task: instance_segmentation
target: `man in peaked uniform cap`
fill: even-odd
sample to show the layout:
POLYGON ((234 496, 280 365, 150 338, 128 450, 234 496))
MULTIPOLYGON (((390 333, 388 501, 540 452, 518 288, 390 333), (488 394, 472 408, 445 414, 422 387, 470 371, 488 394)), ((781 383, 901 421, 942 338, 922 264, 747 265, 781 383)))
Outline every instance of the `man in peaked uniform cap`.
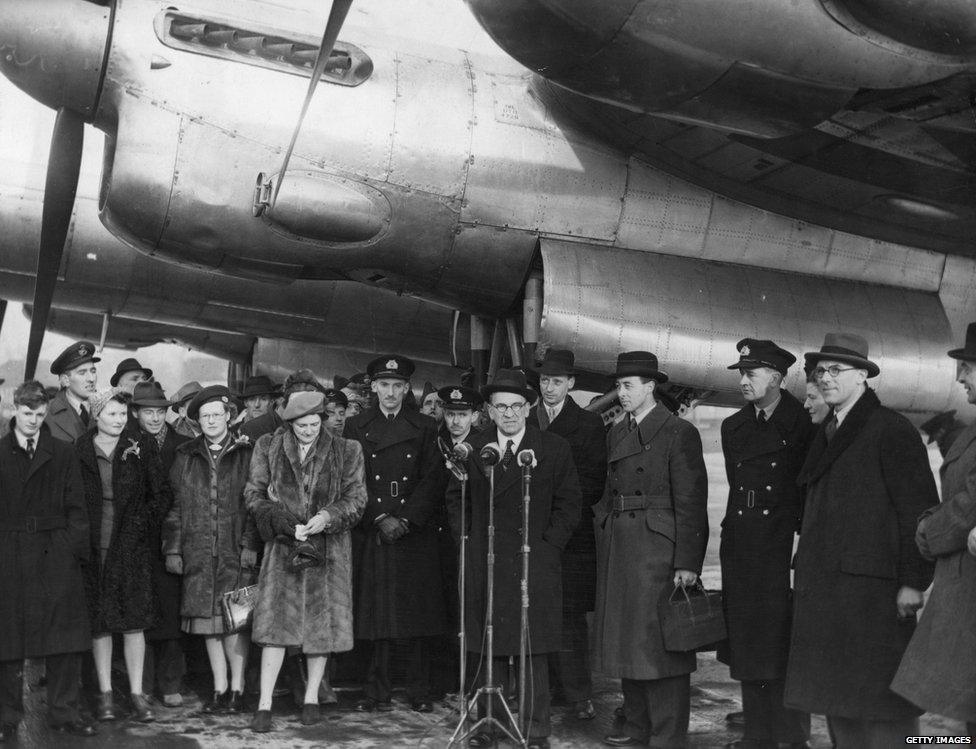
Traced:
POLYGON ((806 489, 802 528, 795 560, 794 616, 785 691, 786 707, 826 715, 839 749, 882 749, 904 743, 906 736, 919 734, 918 716, 922 712, 889 688, 915 627, 915 615, 923 602, 922 592, 932 581, 933 565, 922 557, 914 541, 919 516, 939 501, 927 454, 917 431, 905 417, 883 406, 865 381, 881 371, 868 357, 868 343, 856 334, 830 333, 819 351, 804 354, 833 413, 818 429, 798 480, 806 489))
MULTIPOLYGON (((478 452, 492 442, 503 455, 494 472, 495 536, 494 643, 495 671, 499 684, 506 683, 509 657, 519 655, 520 645, 522 510, 522 471, 516 458, 523 449, 533 451, 535 460, 531 477, 528 533, 529 557, 529 669, 525 680, 531 691, 525 696, 526 714, 519 716, 529 748, 547 747, 550 731, 548 655, 561 649, 562 579, 561 554, 579 520, 580 490, 569 444, 560 435, 541 431, 527 420, 535 396, 521 371, 502 369, 483 390, 494 425, 469 440, 475 452, 469 462, 469 489, 467 518, 469 537, 466 561, 469 582, 465 604, 466 643, 470 652, 482 653, 485 624, 489 496, 489 471, 478 452)), ((460 484, 453 479, 448 494, 448 509, 455 538, 460 535, 460 484)), ((495 739, 487 732, 473 734, 468 745, 485 748, 495 739)))
POLYGON ((592 690, 589 662, 589 634, 585 614, 593 610, 596 580, 596 554, 592 506, 602 498, 607 472, 606 433, 601 415, 582 409, 568 394, 575 386, 575 356, 570 350, 549 349, 538 367, 541 399, 530 412, 529 421, 543 430, 561 436, 569 442, 581 489, 581 520, 565 548, 562 561, 563 585, 563 647, 550 657, 550 670, 557 690, 561 689, 576 718, 582 720, 592 719, 596 713, 591 700, 592 690))
POLYGON ((436 538, 432 518, 438 499, 440 454, 436 442, 437 424, 431 419, 403 405, 415 366, 409 358, 394 354, 376 358, 366 368, 379 404, 345 421, 344 438, 357 440, 363 447, 368 498, 363 517, 354 533, 355 621, 356 638, 371 642, 372 654, 364 690, 366 695, 355 707, 362 711, 391 709, 390 651, 393 640, 410 640, 412 648, 408 671, 407 693, 414 710, 430 713, 430 637, 445 633, 447 624, 436 538))
POLYGON ((95 356, 95 345, 87 341, 78 341, 68 346, 51 364, 50 371, 59 377, 60 391, 49 404, 48 414, 45 422, 56 439, 69 442, 73 442, 89 428, 90 416, 87 405, 88 398, 95 392, 97 381, 97 369, 95 365, 101 359, 95 356))
POLYGON ((796 484, 814 429, 799 400, 780 386, 796 357, 769 340, 745 338, 736 345, 740 359, 727 368, 739 371, 739 386, 747 405, 721 423, 722 445, 730 490, 720 546, 723 600, 729 637, 727 646, 720 648, 719 659, 730 666, 731 676, 741 682, 745 727, 744 738, 726 745, 731 748, 774 749, 779 743, 802 748, 809 736, 809 715, 783 707, 784 680, 789 649, 792 598, 790 568, 794 540, 802 516, 802 492, 796 484))
POLYGON ((651 746, 674 747, 685 745, 690 711, 690 673, 696 669, 696 654, 665 650, 657 606, 668 598, 676 586, 695 585, 701 570, 708 537, 707 480, 700 437, 695 427, 654 402, 654 390, 669 377, 658 368, 657 356, 647 351, 620 353, 615 374, 617 394, 627 417, 612 427, 607 436, 609 471, 604 498, 594 508, 598 562, 595 625, 594 670, 622 679, 625 720, 622 730, 603 739, 611 746, 629 746, 648 742, 651 746))

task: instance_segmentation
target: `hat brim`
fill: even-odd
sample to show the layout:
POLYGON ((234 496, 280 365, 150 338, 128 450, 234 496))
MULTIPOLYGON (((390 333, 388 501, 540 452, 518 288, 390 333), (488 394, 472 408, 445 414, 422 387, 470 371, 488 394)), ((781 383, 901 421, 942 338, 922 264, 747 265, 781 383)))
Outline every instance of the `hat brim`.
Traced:
POLYGON ((166 408, 175 404, 173 402, 165 399, 145 399, 147 400, 130 401, 130 406, 137 408, 141 407, 162 408, 166 408))
POLYGON ((400 373, 384 372, 375 375, 371 377, 371 383, 384 379, 395 379, 403 381, 409 381, 410 377, 400 373))
POLYGON ((838 353, 826 352, 810 352, 804 354, 804 358, 807 365, 811 365, 823 360, 837 361, 851 364, 857 368, 866 370, 870 379, 880 374, 880 369, 877 364, 861 357, 838 353))
MULTIPOLYGON (((198 403, 195 395, 188 407, 187 415, 193 420, 198 421, 200 408, 207 403, 218 401, 225 396, 209 396, 204 399, 200 399, 198 403)), ((239 411, 243 410, 243 405, 234 395, 229 395, 226 405, 232 405, 239 411)))
POLYGON ((574 368, 559 364, 558 362, 544 361, 532 367, 533 370, 541 375, 541 374, 557 376, 575 377, 576 373, 574 368))
POLYGON ((976 362, 976 351, 971 351, 964 348, 957 348, 947 352, 947 356, 954 359, 959 360, 972 361, 976 362))
POLYGON ((743 359, 738 362, 728 366, 727 370, 753 369, 766 368, 771 369, 785 375, 786 369, 775 366, 770 363, 753 360, 743 359))
POLYGON ((270 396, 274 396, 278 394, 278 390, 261 390, 257 392, 243 393, 239 396, 242 400, 245 399, 265 395, 270 396))
POLYGON ((113 387, 117 387, 122 376, 131 372, 143 372, 147 380, 150 380, 153 376, 153 370, 146 368, 134 368, 115 373, 110 379, 110 382, 113 387))
POLYGON ((534 404, 538 396, 534 390, 527 388, 522 388, 512 385, 500 385, 486 385, 481 390, 481 394, 487 403, 492 393, 502 392, 506 392, 522 396, 530 405, 534 404))
POLYGON ((669 378, 666 372, 659 370, 652 370, 641 368, 628 369, 630 368, 618 369, 610 376, 615 379, 634 376, 650 378, 661 384, 668 382, 669 378))

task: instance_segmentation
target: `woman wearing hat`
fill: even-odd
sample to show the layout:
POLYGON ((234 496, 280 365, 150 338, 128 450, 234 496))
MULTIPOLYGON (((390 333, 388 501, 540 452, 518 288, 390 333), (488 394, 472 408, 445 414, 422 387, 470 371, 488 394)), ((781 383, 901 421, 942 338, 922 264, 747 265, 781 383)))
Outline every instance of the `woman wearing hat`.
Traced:
POLYGON ((204 637, 214 681, 214 697, 204 707, 204 712, 241 712, 243 708, 244 673, 250 640, 247 632, 226 632, 221 613, 222 595, 251 583, 251 573, 245 570, 254 567, 260 543, 243 501, 253 445, 244 434, 234 439, 228 428, 238 412, 238 405, 226 386, 211 386, 201 390, 188 404, 188 417, 199 422, 203 434, 178 446, 170 477, 174 492, 174 502, 164 524, 163 542, 167 571, 182 575, 182 631, 204 637))
MULTIPOLYGON (((147 646, 143 681, 144 693, 152 694, 157 688, 165 706, 174 707, 182 706, 181 685, 185 664, 180 626, 180 605, 181 579, 165 569, 165 558, 161 550, 161 524, 153 527, 149 543, 152 554, 153 579, 160 605, 160 620, 157 626, 146 632, 147 646)), ((173 403, 167 399, 161 385, 154 381, 135 383, 130 410, 141 433, 147 437, 155 448, 151 454, 157 460, 164 477, 168 475, 174 461, 176 448, 190 438, 177 432, 166 423, 166 411, 173 403)), ((163 510, 163 518, 170 508, 169 503, 163 510)))
POLYGON ((366 501, 363 454, 359 443, 337 436, 323 426, 325 399, 321 392, 293 393, 282 415, 286 426, 259 439, 255 447, 245 496, 265 545, 251 638, 262 647, 260 703, 250 727, 257 732, 270 731, 272 693, 287 647, 300 648, 307 658, 307 683, 301 719, 306 726, 319 721, 318 693, 329 653, 348 651, 353 647, 351 528, 360 520, 366 501))
POLYGON ((111 685, 112 634, 122 633, 134 719, 143 722, 154 721, 154 715, 143 693, 143 669, 145 654, 145 631, 155 625, 159 619, 158 601, 152 570, 154 553, 151 541, 171 501, 170 487, 156 456, 152 438, 128 425, 128 395, 112 389, 95 394, 88 400, 96 428, 77 439, 76 450, 81 466, 89 518, 92 562, 84 569, 93 638, 93 653, 100 694, 95 717, 100 720, 113 720, 118 718, 111 685))

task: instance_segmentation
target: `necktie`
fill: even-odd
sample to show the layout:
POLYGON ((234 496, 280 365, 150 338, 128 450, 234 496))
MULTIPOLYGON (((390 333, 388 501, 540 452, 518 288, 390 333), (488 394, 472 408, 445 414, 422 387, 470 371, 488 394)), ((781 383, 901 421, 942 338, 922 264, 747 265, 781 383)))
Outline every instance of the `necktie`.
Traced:
POLYGON ((503 470, 507 470, 511 465, 514 460, 513 440, 508 440, 501 464, 503 470))
POLYGON ((28 457, 32 460, 35 454, 34 441, 34 437, 28 437, 26 443, 26 450, 28 457))
POLYGON ((396 415, 392 413, 390 413, 386 415, 387 420, 390 422, 394 421, 396 417, 396 415))
POLYGON ((766 412, 762 409, 760 409, 757 414, 757 422, 761 425, 766 423, 767 419, 766 412))
POLYGON ((825 428, 825 435, 828 443, 832 440, 838 428, 838 421, 836 415, 832 415, 831 419, 826 423, 825 428))
POLYGON ((556 413, 554 408, 546 408, 550 423, 555 420, 557 414, 556 413))
POLYGON ((636 430, 638 425, 635 416, 631 414, 628 419, 628 427, 630 431, 636 430))
POLYGON ((88 427, 90 424, 90 417, 88 409, 85 404, 81 404, 80 409, 80 417, 85 427, 88 427))

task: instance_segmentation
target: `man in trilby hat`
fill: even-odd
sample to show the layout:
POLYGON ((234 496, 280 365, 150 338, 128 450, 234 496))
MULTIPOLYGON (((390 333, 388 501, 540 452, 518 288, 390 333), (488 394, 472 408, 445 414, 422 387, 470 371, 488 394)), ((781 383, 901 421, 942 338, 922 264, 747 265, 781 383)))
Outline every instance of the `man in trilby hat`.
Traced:
POLYGON ((623 728, 603 740, 610 746, 649 745, 659 747, 685 746, 690 714, 690 675, 696 668, 696 653, 666 651, 658 613, 659 603, 666 601, 676 586, 695 585, 701 570, 708 538, 707 479, 698 429, 654 401, 655 388, 668 380, 652 352, 636 351, 619 354, 615 374, 617 395, 626 416, 607 433, 609 471, 604 497, 594 508, 598 562, 593 663, 594 670, 621 679, 625 718, 623 728))
MULTIPOLYGON (((551 731, 549 695, 548 655, 561 649, 562 580, 561 554, 579 521, 580 490, 569 444, 556 434, 542 431, 526 420, 535 397, 520 370, 501 369, 481 393, 488 403, 493 426, 470 439, 474 453, 468 464, 469 484, 467 518, 469 537, 466 561, 469 580, 465 605, 466 640, 469 652, 484 653, 490 482, 489 469, 479 452, 487 445, 494 445, 501 457, 494 469, 495 542, 493 647, 497 684, 507 683, 509 657, 518 657, 520 649, 523 507, 522 469, 517 456, 525 450, 531 471, 528 533, 529 559, 528 592, 528 673, 526 677, 525 714, 518 716, 530 749, 544 749, 551 731)), ((460 534, 460 488, 455 480, 448 492, 448 509, 455 537, 460 534)), ((496 738, 487 731, 475 733, 469 740, 470 747, 490 747, 496 738)))
POLYGON ((880 374, 880 367, 868 358, 868 343, 861 335, 829 332, 820 350, 804 354, 833 413, 819 427, 798 480, 806 489, 802 529, 795 560, 793 627, 785 691, 786 707, 826 715, 838 749, 883 749, 904 743, 906 736, 919 734, 918 715, 922 712, 889 688, 915 627, 916 613, 923 603, 922 593, 932 581, 933 565, 922 557, 914 541, 918 516, 939 502, 927 454, 918 432, 905 417, 883 406, 866 381, 880 374))
POLYGON ((723 598, 729 642, 718 650, 719 659, 730 666, 731 677, 741 682, 745 737, 726 745, 730 749, 776 749, 778 744, 801 748, 809 737, 809 715, 783 707, 783 693, 789 647, 792 604, 790 569, 794 541, 802 515, 802 492, 795 481, 805 459, 814 428, 800 401, 781 386, 789 368, 797 357, 768 339, 744 338, 737 343, 738 360, 727 368, 737 371, 745 406, 722 422, 721 433, 726 472, 730 488, 720 547, 723 598))
POLYGON ((563 647, 550 658, 550 669, 555 682, 554 690, 560 690, 571 707, 571 714, 578 720, 591 720, 596 714, 592 701, 592 688, 589 664, 589 630, 585 615, 594 608, 596 577, 596 556, 592 506, 601 499, 606 479, 606 434, 602 418, 598 414, 582 409, 569 394, 575 387, 575 355, 569 350, 549 349, 538 366, 540 399, 530 412, 529 421, 541 429, 563 437, 570 445, 581 488, 581 521, 567 544, 563 556, 563 647))

